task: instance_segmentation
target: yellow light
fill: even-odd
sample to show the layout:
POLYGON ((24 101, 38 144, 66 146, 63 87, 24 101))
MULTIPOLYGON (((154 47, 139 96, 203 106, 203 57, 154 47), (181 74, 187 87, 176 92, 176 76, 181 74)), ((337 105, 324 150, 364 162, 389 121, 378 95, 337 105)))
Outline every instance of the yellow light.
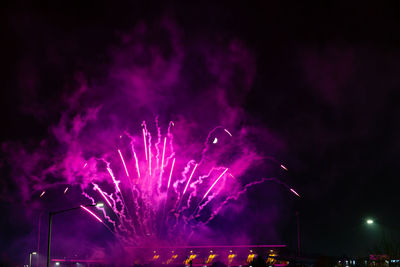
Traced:
POLYGON ((267 265, 273 265, 275 262, 276 261, 275 258, 268 257, 266 260, 267 265))
POLYGON ((228 257, 228 264, 230 265, 231 264, 233 260, 236 255, 234 254, 229 254, 228 257))
POLYGON ((175 254, 174 255, 173 254, 171 258, 167 260, 167 264, 169 264, 173 262, 178 256, 179 255, 175 254))
POLYGON ((192 256, 191 254, 187 260, 186 259, 184 263, 187 265, 191 262, 189 261, 193 261, 196 257, 197 255, 196 254, 192 254, 192 256))
POLYGON ((247 263, 251 263, 253 260, 255 255, 256 254, 252 253, 248 255, 247 259, 247 263))
POLYGON ((211 254, 210 256, 209 254, 208 260, 207 258, 206 264, 210 264, 213 260, 215 258, 216 254, 211 254))

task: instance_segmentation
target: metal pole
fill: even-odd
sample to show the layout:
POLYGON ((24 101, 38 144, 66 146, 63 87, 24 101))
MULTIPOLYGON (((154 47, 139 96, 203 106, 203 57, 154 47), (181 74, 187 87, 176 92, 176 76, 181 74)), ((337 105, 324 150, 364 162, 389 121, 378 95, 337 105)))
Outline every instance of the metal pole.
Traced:
POLYGON ((299 217, 299 213, 297 210, 296 214, 297 220, 297 248, 298 256, 300 256, 300 226, 299 217))
MULTIPOLYGON (((48 242, 47 259, 47 267, 50 267, 50 256, 51 238, 51 234, 52 220, 52 216, 60 213, 64 213, 65 212, 74 210, 79 209, 82 207, 80 206, 78 207, 76 207, 53 212, 50 211, 49 214, 49 225, 48 238, 48 242)), ((85 205, 85 207, 92 206, 96 206, 96 204, 92 204, 88 205, 85 205)))
POLYGON ((44 211, 42 211, 39 216, 38 229, 38 238, 37 249, 36 266, 39 267, 40 264, 39 263, 40 245, 40 240, 41 224, 41 218, 44 213, 44 211))
POLYGON ((31 267, 31 259, 32 253, 30 253, 29 256, 29 267, 31 267))
POLYGON ((50 265, 50 255, 51 239, 51 233, 52 221, 52 217, 53 213, 51 212, 49 212, 49 225, 48 238, 48 242, 47 259, 47 267, 51 266, 50 265))

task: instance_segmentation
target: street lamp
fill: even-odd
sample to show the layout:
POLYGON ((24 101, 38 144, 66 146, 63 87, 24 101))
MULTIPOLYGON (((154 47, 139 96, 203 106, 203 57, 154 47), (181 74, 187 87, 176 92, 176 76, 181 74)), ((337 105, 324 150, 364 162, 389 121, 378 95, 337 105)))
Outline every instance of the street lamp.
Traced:
POLYGON ((31 267, 32 257, 32 255, 36 255, 38 253, 36 252, 31 252, 29 255, 29 267, 31 267))
POLYGON ((94 206, 98 207, 102 207, 105 205, 102 203, 96 203, 98 204, 81 205, 77 207, 71 208, 53 212, 50 211, 49 214, 49 226, 48 237, 48 241, 47 260, 47 267, 51 266, 50 265, 50 255, 51 239, 51 235, 52 219, 53 215, 54 215, 70 211, 83 208, 86 207, 94 206))
POLYGON ((366 222, 369 226, 370 225, 374 224, 374 220, 370 219, 367 219, 366 222))

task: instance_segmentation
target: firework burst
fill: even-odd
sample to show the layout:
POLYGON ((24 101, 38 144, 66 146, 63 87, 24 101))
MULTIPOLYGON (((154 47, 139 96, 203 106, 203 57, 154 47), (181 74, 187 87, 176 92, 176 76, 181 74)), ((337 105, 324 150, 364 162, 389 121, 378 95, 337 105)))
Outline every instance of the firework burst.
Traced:
POLYGON ((97 170, 90 176, 91 182, 83 188, 83 195, 93 203, 100 201, 104 202, 105 206, 97 209, 101 215, 95 217, 101 221, 100 217, 104 217, 103 221, 119 240, 130 246, 159 245, 166 244, 173 245, 186 240, 197 229, 211 221, 230 200, 235 200, 250 187, 272 179, 266 179, 242 185, 236 177, 234 170, 243 158, 235 159, 233 155, 228 161, 226 151, 220 146, 231 146, 235 141, 231 132, 224 128, 219 126, 210 131, 204 143, 198 159, 187 159, 174 150, 173 129, 174 123, 170 121, 167 133, 163 134, 156 118, 156 138, 153 137, 145 122, 142 123, 141 137, 135 136, 126 132, 119 139, 127 138, 129 145, 121 145, 106 157, 91 160, 82 164, 86 169, 97 170))

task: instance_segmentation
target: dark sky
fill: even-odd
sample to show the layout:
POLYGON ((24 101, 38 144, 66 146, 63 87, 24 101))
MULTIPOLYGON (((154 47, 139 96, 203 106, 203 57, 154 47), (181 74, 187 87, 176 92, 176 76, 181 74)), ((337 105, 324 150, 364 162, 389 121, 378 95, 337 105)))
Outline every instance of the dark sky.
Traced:
MULTIPOLYGON (((227 40, 240 40, 255 58, 255 75, 249 91, 236 96, 250 118, 267 128, 285 144, 285 149, 277 154, 291 171, 285 179, 301 193, 302 199, 291 202, 290 207, 281 210, 287 213, 285 225, 280 231, 281 239, 294 247, 294 215, 296 210, 300 211, 303 252, 332 255, 363 254, 383 238, 364 226, 365 217, 375 218, 381 230, 398 242, 399 232, 398 162, 400 158, 399 97, 400 75, 400 46, 399 15, 396 8, 377 3, 350 4, 347 0, 334 5, 324 2, 313 4, 259 1, 234 3, 229 1, 217 3, 178 1, 165 2, 139 1, 104 2, 94 1, 55 1, 46 3, 16 1, 0 12, 4 27, 1 55, 2 87, 0 101, 1 143, 22 144, 31 148, 50 133, 48 127, 58 123, 64 105, 59 99, 72 92, 74 76, 78 71, 91 79, 102 73, 109 60, 107 54, 120 43, 120 33, 128 32, 141 22, 150 24, 166 16, 173 19, 183 33, 184 43, 199 39, 208 39, 223 43, 227 40)), ((1 235, 12 241, 28 233, 30 229, 12 229, 19 234, 11 235, 7 230, 17 218, 11 211, 1 218, 1 235)), ((20 205, 3 197, 0 204, 8 210, 20 205)), ((2 182, 1 193, 6 195, 11 186, 8 182, 2 182)), ((260 192, 254 192, 254 201, 266 201, 260 192)))

